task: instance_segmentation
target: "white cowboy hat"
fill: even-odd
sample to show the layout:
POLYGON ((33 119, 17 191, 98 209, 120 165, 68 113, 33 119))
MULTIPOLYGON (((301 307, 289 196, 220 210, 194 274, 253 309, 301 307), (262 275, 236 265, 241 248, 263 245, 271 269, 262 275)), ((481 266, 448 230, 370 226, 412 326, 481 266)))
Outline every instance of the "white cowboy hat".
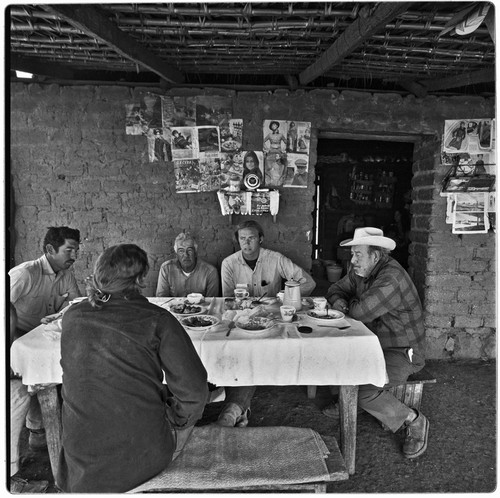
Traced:
POLYGON ((381 229, 370 227, 362 227, 355 229, 353 238, 341 242, 339 246, 348 246, 367 245, 380 247, 392 250, 396 247, 396 242, 388 237, 384 237, 383 232, 381 229))

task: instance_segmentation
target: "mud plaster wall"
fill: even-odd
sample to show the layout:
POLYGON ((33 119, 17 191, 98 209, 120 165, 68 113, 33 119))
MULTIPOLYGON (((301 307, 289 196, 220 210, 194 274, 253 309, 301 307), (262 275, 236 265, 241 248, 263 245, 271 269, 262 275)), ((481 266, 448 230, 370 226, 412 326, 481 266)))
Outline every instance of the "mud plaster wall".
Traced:
MULTIPOLYGON (((199 241, 200 256, 218 267, 226 256, 235 251, 231 237, 235 225, 247 217, 222 217, 215 192, 195 194, 176 194, 172 163, 149 163, 145 137, 125 135, 124 104, 145 92, 162 93, 159 89, 112 86, 64 86, 15 83, 11 86, 10 117, 10 168, 14 206, 14 224, 11 228, 14 251, 10 256, 11 265, 40 256, 42 239, 48 225, 67 225, 80 229, 83 243, 74 270, 83 292, 83 280, 90 274, 97 255, 107 246, 119 243, 136 243, 148 251, 151 267, 144 295, 153 296, 161 262, 173 256, 173 238, 184 229, 192 231, 199 241)), ((264 119, 312 121, 312 133, 308 189, 283 189, 276 223, 267 215, 256 218, 264 226, 266 247, 282 252, 306 269, 310 270, 313 218, 314 172, 318 131, 411 135, 415 141, 410 272, 418 288, 426 313, 427 354, 429 358, 486 358, 495 356, 495 234, 456 236, 445 222, 446 200, 439 196, 440 183, 446 173, 439 160, 440 143, 445 119, 494 117, 494 100, 477 97, 430 97, 419 99, 409 96, 331 90, 256 92, 234 92, 219 90, 182 89, 165 93, 169 95, 230 95, 233 99, 233 116, 244 119, 243 148, 260 150, 262 146, 262 123, 264 119)))

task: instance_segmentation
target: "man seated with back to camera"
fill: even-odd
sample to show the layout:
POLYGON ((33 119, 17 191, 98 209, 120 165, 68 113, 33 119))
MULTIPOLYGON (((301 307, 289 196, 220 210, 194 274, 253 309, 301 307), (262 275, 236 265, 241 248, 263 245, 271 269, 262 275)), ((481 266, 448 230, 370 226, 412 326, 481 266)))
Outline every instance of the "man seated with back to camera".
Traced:
POLYGON ((200 293, 207 297, 214 297, 218 296, 220 283, 217 268, 198 257, 198 244, 194 237, 188 232, 182 232, 176 238, 174 244, 174 250, 176 253, 176 257, 165 262, 161 265, 156 292, 156 297, 184 297, 191 293, 200 293))
MULTIPOLYGON (((402 450, 406 458, 415 458, 423 454, 427 447, 429 421, 420 411, 410 408, 400 401, 389 391, 390 387, 403 383, 407 380, 408 376, 422 369, 425 363, 425 335, 422 306, 416 289, 410 277, 400 264, 389 255, 396 245, 395 241, 383 235, 383 231, 374 227, 355 228, 353 238, 339 243, 343 247, 351 247, 351 264, 347 275, 330 287, 326 295, 328 301, 334 309, 341 311, 362 322, 377 335, 383 350, 389 382, 382 388, 371 385, 363 385, 359 387, 358 406, 372 415, 395 433, 401 428, 405 428, 405 438, 402 450)), ((323 409, 324 414, 333 418, 339 418, 339 404, 332 404, 323 409)))
MULTIPOLYGON (((310 275, 288 258, 280 253, 261 247, 264 240, 264 232, 260 224, 253 220, 248 220, 239 225, 234 232, 233 236, 234 242, 240 245, 241 250, 229 256, 222 261, 221 274, 223 297, 232 297, 237 284, 246 284, 250 296, 259 297, 265 294, 270 297, 274 297, 282 288, 282 280, 294 280, 300 283, 301 294, 308 297, 314 289, 316 284, 310 275)), ((216 423, 223 426, 232 426, 243 427, 247 426, 250 409, 250 402, 256 389, 255 385, 242 387, 225 387, 226 393, 226 403, 216 423)))
POLYGON ((88 289, 88 299, 72 306, 62 318, 61 361, 64 381, 62 387, 62 448, 56 484, 65 492, 97 493, 129 491, 161 472, 177 457, 190 436, 195 423, 201 418, 208 395, 206 371, 186 331, 170 312, 149 302, 141 293, 149 268, 147 253, 135 244, 121 244, 106 249, 97 259, 88 289))

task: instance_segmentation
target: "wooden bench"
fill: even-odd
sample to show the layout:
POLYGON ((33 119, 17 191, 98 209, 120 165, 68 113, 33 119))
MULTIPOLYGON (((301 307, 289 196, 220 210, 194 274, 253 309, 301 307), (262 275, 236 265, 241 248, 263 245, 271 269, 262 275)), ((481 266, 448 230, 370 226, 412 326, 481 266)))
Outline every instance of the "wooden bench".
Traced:
MULTIPOLYGON (((431 384, 436 383, 436 380, 431 372, 424 368, 416 373, 409 376, 408 380, 404 383, 390 388, 389 391, 398 399, 409 407, 419 410, 421 405, 424 384, 431 384)), ((309 399, 315 399, 317 386, 307 386, 307 394, 309 399)))
POLYGON ((323 437, 311 429, 284 427, 249 427, 244 429, 213 426, 194 427, 192 436, 179 456, 167 469, 143 484, 133 489, 127 493, 192 493, 196 492, 293 491, 326 492, 327 484, 336 481, 347 480, 349 476, 335 438, 331 436, 323 437), (299 451, 292 451, 296 444, 299 451), (330 452, 325 459, 326 449, 330 452))

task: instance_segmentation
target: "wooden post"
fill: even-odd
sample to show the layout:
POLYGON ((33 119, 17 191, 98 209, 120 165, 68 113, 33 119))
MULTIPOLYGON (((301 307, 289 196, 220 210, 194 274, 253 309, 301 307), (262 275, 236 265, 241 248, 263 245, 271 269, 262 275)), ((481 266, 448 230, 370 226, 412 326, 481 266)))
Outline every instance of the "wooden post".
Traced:
POLYGON ((340 448, 343 455, 348 474, 353 475, 355 471, 356 441, 357 425, 357 410, 358 386, 340 386, 339 393, 340 430, 340 448))
POLYGON ((46 434, 46 438, 51 466, 54 479, 57 485, 57 476, 59 461, 61 446, 62 429, 61 418, 61 408, 58 397, 57 386, 55 385, 38 391, 37 396, 40 403, 41 411, 46 434))

